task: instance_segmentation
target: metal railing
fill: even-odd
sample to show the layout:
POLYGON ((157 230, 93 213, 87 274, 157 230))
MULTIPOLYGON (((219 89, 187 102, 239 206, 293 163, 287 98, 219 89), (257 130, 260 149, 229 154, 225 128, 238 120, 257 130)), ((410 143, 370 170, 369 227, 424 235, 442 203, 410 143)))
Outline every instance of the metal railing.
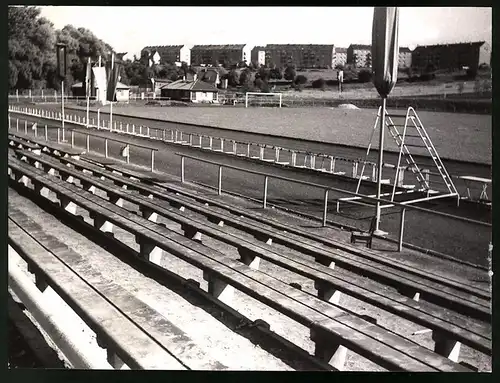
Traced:
MULTIPOLYGON (((273 163, 281 166, 302 169, 335 176, 342 176, 357 179, 361 178, 360 169, 365 160, 312 152, 306 150, 285 148, 275 145, 246 142, 198 133, 188 133, 176 129, 156 128, 114 121, 112 127, 110 120, 101 119, 99 109, 96 118, 87 118, 75 114, 65 113, 65 122, 99 130, 103 130, 164 141, 169 143, 247 158, 268 163, 273 163)), ((62 116, 61 112, 13 105, 9 105, 10 112, 28 115, 61 122, 62 116)), ((404 187, 405 179, 405 168, 400 169, 399 176, 396 180, 396 165, 384 162, 383 166, 391 171, 391 174, 385 174, 388 179, 389 184, 394 180, 398 187, 404 187)), ((368 175, 363 177, 363 181, 377 182, 377 163, 367 160, 364 166, 369 168, 368 175)), ((427 169, 422 169, 430 183, 434 180, 428 177, 439 174, 431 172, 427 169)), ((343 202, 355 204, 355 201, 348 199, 342 199, 343 202)), ((449 175, 454 179, 460 180, 461 176, 455 175, 449 175)), ((63 128, 62 133, 64 141, 65 130, 63 128)))
MULTIPOLYGON (((197 157, 181 153, 176 153, 181 159, 181 182, 185 183, 185 158, 213 165, 218 167, 218 186, 217 184, 218 195, 222 195, 222 169, 226 168, 243 172, 249 174, 259 175, 264 177, 262 203, 264 209, 267 207, 268 183, 269 178, 321 189, 324 193, 322 224, 324 228, 327 224, 328 202, 328 196, 330 191, 357 197, 363 201, 377 202, 384 203, 380 208, 400 207, 400 218, 398 238, 398 251, 402 251, 406 209, 420 212, 478 225, 484 227, 492 227, 490 223, 470 219, 428 209, 410 205, 420 200, 416 200, 405 202, 391 202, 390 200, 382 199, 361 194, 334 187, 299 180, 244 168, 232 165, 223 164, 218 162, 197 157)), ((424 200, 443 198, 443 196, 434 196, 436 197, 427 198, 424 200)))

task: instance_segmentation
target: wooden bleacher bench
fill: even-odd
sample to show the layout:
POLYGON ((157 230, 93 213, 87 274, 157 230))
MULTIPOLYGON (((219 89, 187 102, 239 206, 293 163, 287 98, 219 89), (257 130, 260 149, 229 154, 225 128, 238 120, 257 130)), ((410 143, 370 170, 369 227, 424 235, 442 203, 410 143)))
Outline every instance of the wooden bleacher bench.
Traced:
POLYGON ((39 145, 11 136, 10 136, 8 140, 11 147, 16 148, 27 149, 35 153, 35 154, 39 154, 41 153, 41 149, 39 145))
POLYGON ((465 368, 420 346, 359 317, 292 287, 285 283, 250 268, 242 269, 240 263, 216 251, 165 228, 151 221, 156 217, 150 209, 142 209, 143 218, 120 207, 123 199, 115 195, 110 194, 110 201, 104 200, 67 182, 58 179, 15 159, 9 159, 9 166, 16 180, 23 181, 22 177, 30 178, 37 191, 46 188, 57 194, 62 207, 72 214, 76 214, 76 205, 88 211, 94 219, 94 226, 100 230, 112 231, 112 226, 116 225, 136 236, 141 248, 140 256, 157 262, 161 253, 161 249, 203 270, 204 276, 209 282, 209 292, 223 300, 230 300, 230 285, 310 328, 311 337, 316 343, 316 355, 324 359, 337 358, 341 347, 346 347, 384 367, 393 370, 422 371, 470 371, 465 368))
POLYGON ((327 300, 338 299, 339 295, 331 293, 337 291, 341 292, 431 329, 437 333, 446 335, 447 339, 454 339, 482 352, 491 355, 491 327, 486 325, 481 326, 474 322, 448 313, 443 313, 430 306, 391 292, 378 293, 377 288, 361 278, 355 279, 338 276, 332 269, 315 262, 305 260, 289 254, 282 256, 271 245, 255 243, 237 235, 224 232, 220 224, 225 217, 219 217, 219 224, 184 216, 175 208, 169 208, 158 204, 148 198, 128 193, 120 187, 114 186, 81 173, 76 173, 67 167, 50 158, 46 158, 44 163, 58 169, 63 176, 77 178, 85 185, 105 191, 106 193, 138 205, 141 210, 147 209, 181 225, 187 237, 200 239, 202 233, 237 248, 244 263, 256 269, 260 258, 264 259, 311 279, 315 281, 320 296, 327 300))
POLYGON ((118 174, 122 174, 137 180, 147 183, 151 184, 155 182, 163 182, 170 179, 163 176, 159 174, 144 170, 139 170, 129 165, 123 164, 115 163, 109 164, 104 164, 104 168, 118 174))
POLYGON ((85 153, 80 156, 80 158, 90 162, 97 165, 102 166, 116 163, 116 160, 102 156, 94 155, 87 153, 85 153))
MULTIPOLYGON (((121 368, 123 362, 133 369, 184 369, 183 365, 170 355, 168 351, 159 345, 155 339, 149 336, 114 305, 106 299, 112 298, 110 290, 106 295, 100 294, 88 283, 72 270, 71 267, 45 246, 37 238, 48 238, 38 225, 34 225, 24 214, 9 205, 8 238, 9 246, 26 261, 31 270, 35 270, 37 286, 43 291, 49 286, 75 311, 96 334, 101 343, 108 351, 108 361, 116 368, 121 368)), ((66 247, 51 236, 49 243, 51 248, 63 249, 66 247)), ((74 255, 74 251, 64 250, 67 254, 65 258, 67 260, 74 255)))
MULTIPOLYGON (((373 262, 369 263, 365 260, 360 260, 348 253, 339 254, 336 250, 327 250, 309 240, 288 233, 284 234, 280 231, 268 228, 264 229, 260 226, 253 224, 229 214, 225 214, 214 210, 204 205, 188 201, 180 196, 165 193, 164 189, 147 185, 131 180, 126 179, 101 168, 90 165, 86 165, 80 161, 64 158, 60 160, 73 165, 78 169, 86 168, 95 174, 112 180, 119 186, 127 185, 127 189, 140 191, 143 193, 163 199, 177 206, 183 206, 202 214, 217 223, 223 221, 229 225, 253 234, 257 238, 264 238, 266 242, 270 237, 275 241, 312 256, 322 264, 331 265, 335 263, 342 267, 361 275, 393 286, 403 291, 406 290, 417 291, 426 299, 440 305, 486 321, 490 321, 489 299, 490 295, 488 291, 465 285, 457 281, 451 280, 429 273, 419 272, 407 266, 399 265, 395 271, 389 269, 390 261, 381 266, 373 262)), ((176 187, 171 187, 177 192, 183 190, 176 187)))
POLYGON ((9 134, 16 138, 24 140, 30 143, 39 145, 41 147, 41 151, 61 156, 65 156, 77 158, 85 151, 83 149, 71 148, 71 146, 60 144, 50 141, 46 141, 43 139, 36 138, 31 136, 16 132, 9 134))

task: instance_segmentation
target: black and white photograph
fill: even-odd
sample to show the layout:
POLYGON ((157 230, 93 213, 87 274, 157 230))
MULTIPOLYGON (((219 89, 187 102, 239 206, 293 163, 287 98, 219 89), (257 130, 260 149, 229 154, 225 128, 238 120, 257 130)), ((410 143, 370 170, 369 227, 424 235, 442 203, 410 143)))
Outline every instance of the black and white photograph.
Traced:
POLYGON ((104 5, 10 5, 6 8, 8 127, 5 165, 7 173, 7 347, 8 369, 214 371, 446 372, 492 373, 492 283, 493 279, 492 188, 492 7, 234 6, 114 6, 104 5))

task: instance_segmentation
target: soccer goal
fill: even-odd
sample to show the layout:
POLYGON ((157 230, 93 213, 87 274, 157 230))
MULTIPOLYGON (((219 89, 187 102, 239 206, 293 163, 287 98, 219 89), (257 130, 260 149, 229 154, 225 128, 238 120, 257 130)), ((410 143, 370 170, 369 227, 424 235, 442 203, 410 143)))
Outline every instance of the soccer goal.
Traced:
POLYGON ((253 103, 260 106, 261 105, 275 104, 281 108, 282 106, 282 93, 271 93, 251 92, 247 92, 245 96, 245 106, 246 108, 253 103))

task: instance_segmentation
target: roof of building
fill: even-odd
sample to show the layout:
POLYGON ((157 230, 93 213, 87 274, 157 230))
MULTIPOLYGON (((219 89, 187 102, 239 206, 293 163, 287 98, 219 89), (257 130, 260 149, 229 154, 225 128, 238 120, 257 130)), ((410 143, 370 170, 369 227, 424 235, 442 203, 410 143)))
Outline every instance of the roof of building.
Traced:
POLYGON ((265 50, 266 47, 264 46, 256 46, 251 49, 253 50, 265 50))
POLYGON ((399 49, 399 53, 408 53, 412 51, 407 47, 400 47, 399 49))
MULTIPOLYGON (((127 85, 120 82, 118 82, 117 85, 116 89, 130 89, 130 86, 127 85)), ((83 87, 83 83, 82 82, 78 82, 78 83, 73 84, 71 88, 79 88, 83 87)))
POLYGON ((477 41, 473 42, 464 42, 454 43, 444 44, 424 45, 420 45, 416 47, 414 51, 420 50, 423 49, 446 47, 454 47, 470 45, 476 45, 481 46, 486 43, 484 42, 486 41, 477 41))
POLYGON ((335 49, 336 54, 337 53, 347 53, 347 48, 337 47, 335 49))
POLYGON ((319 49, 333 49, 334 45, 332 44, 269 44, 264 47, 267 49, 291 49, 289 48, 296 49, 314 48, 319 49))
POLYGON ((165 85, 160 89, 177 90, 199 91, 206 92, 218 92, 218 89, 214 86, 208 83, 198 80, 193 81, 189 80, 181 80, 176 81, 165 85))
POLYGON ((247 44, 228 44, 224 45, 194 45, 191 49, 192 51, 197 49, 204 50, 217 50, 228 49, 239 50, 243 49, 246 45, 247 44))
POLYGON ((355 50, 371 50, 371 45, 361 44, 351 44, 350 47, 355 50))
POLYGON ((180 49, 185 46, 183 45, 164 45, 160 46, 147 46, 142 49, 143 50, 158 50, 165 49, 163 50, 170 49, 180 49))

